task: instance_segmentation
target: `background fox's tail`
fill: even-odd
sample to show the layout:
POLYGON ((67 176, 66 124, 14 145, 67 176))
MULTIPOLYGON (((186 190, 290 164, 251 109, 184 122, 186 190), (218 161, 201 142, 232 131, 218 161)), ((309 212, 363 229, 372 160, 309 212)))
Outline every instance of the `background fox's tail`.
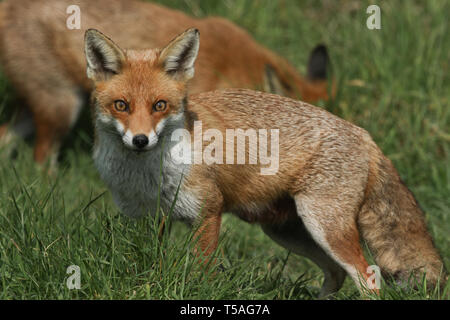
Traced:
POLYGON ((335 96, 335 84, 333 79, 330 79, 331 75, 331 66, 328 51, 325 45, 321 44, 315 47, 310 54, 307 69, 307 74, 304 78, 298 74, 297 70, 290 65, 285 59, 269 54, 271 62, 265 65, 263 84, 264 91, 302 100, 309 103, 314 103, 320 100, 327 101, 335 96))
POLYGON ((435 286, 439 280, 442 286, 448 277, 442 260, 427 229, 424 214, 410 190, 404 184, 390 160, 386 158, 376 146, 372 145, 372 157, 365 200, 358 218, 358 223, 362 236, 366 241, 377 264, 385 275, 392 276, 396 281, 407 282, 412 273, 414 280, 420 281, 425 271, 428 285, 435 286))
POLYGON ((333 80, 328 78, 331 76, 330 67, 330 61, 327 49, 325 45, 320 44, 313 49, 309 57, 307 76, 303 78, 298 74, 296 70, 283 59, 276 58, 272 59, 277 63, 266 64, 264 74, 264 90, 276 94, 288 96, 292 98, 299 98, 305 102, 314 103, 320 100, 326 101, 335 96, 335 85, 333 80))

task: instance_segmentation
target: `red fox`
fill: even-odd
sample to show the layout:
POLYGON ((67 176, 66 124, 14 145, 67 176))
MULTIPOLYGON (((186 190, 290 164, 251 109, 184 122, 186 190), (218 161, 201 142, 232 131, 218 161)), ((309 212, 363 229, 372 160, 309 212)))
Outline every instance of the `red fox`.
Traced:
POLYGON ((193 225, 197 224, 197 251, 208 257, 217 247, 222 213, 231 212, 246 221, 259 224, 272 239, 296 253, 308 257, 323 270, 325 277, 320 296, 326 296, 340 289, 347 273, 363 291, 368 265, 359 241, 365 238, 381 271, 407 281, 410 271, 418 277, 425 271, 428 284, 435 284, 445 277, 444 265, 427 230, 423 214, 412 194, 402 182, 390 160, 385 157, 366 131, 317 107, 277 95, 243 89, 225 89, 188 96, 188 82, 194 75, 194 65, 199 49, 199 30, 190 28, 161 49, 123 50, 110 39, 98 31, 90 28, 85 34, 85 52, 87 63, 87 74, 95 86, 92 97, 96 137, 93 158, 102 178, 108 186, 119 209, 128 216, 137 217, 150 212, 154 214, 158 201, 164 213, 172 209, 172 216, 193 225), (254 155, 262 150, 265 144, 278 161, 270 173, 261 171, 271 164, 254 155), (245 161, 239 164, 239 150, 232 145, 240 137, 228 134, 234 130, 244 132, 245 161), (255 147, 251 142, 253 131, 267 138, 269 128, 277 139, 260 139, 255 147), (203 132, 200 141, 194 137, 203 132), (226 148, 226 156, 219 153, 226 148), (205 154, 214 157, 208 160, 205 154))
MULTIPOLYGON (((7 0, 0 3, 0 55, 4 71, 31 114, 36 132, 34 156, 36 161, 43 162, 51 154, 56 154, 62 140, 76 121, 90 89, 88 80, 82 72, 85 58, 79 49, 82 45, 84 32, 88 27, 106 30, 114 36, 120 46, 138 49, 163 46, 164 42, 191 26, 196 26, 203 34, 203 45, 199 55, 196 78, 192 81, 190 92, 195 93, 217 89, 234 87, 273 90, 277 93, 308 101, 327 100, 329 87, 326 78, 328 59, 327 49, 322 44, 313 50, 310 59, 307 78, 302 78, 287 61, 255 42, 246 31, 225 19, 216 17, 197 19, 180 12, 154 4, 128 0, 44 0, 7 0), (70 5, 78 5, 80 9, 81 29, 69 30, 66 21, 69 15, 66 11, 70 5)), ((30 116, 23 112, 22 121, 12 127, 22 136, 30 133, 30 127, 23 124, 27 122, 33 127, 30 116)), ((6 132, 7 126, 0 127, 0 135, 6 132)))

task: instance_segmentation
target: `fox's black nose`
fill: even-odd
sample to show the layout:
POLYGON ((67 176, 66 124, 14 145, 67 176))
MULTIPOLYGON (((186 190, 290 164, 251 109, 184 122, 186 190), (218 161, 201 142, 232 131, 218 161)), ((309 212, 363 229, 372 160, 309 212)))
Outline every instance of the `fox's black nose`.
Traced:
POLYGON ((146 135, 142 134, 134 136, 132 141, 133 145, 140 149, 141 149, 148 145, 149 141, 146 135))

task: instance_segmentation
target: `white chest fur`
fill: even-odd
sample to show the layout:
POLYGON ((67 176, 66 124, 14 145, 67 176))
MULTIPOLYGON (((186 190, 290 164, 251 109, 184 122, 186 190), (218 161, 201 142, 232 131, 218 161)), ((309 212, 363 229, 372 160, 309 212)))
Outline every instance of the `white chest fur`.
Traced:
POLYGON ((183 182, 189 171, 190 165, 174 163, 169 150, 175 145, 169 141, 165 143, 164 151, 160 143, 151 150, 143 153, 139 153, 126 149, 116 137, 99 133, 97 144, 94 151, 94 160, 102 179, 109 187, 116 204, 123 214, 133 217, 138 217, 148 213, 155 215, 158 204, 165 214, 168 214, 173 204, 172 218, 194 222, 201 210, 200 202, 195 195, 184 188, 183 182))

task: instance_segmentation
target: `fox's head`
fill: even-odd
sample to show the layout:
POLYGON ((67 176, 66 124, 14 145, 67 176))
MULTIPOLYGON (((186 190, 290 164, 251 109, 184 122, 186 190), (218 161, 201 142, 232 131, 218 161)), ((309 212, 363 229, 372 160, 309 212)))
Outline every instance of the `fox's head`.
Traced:
POLYGON ((122 50, 110 39, 95 29, 88 29, 85 35, 85 52, 87 63, 87 76, 94 81, 95 85, 93 96, 95 111, 95 124, 99 130, 110 133, 121 139, 125 147, 137 151, 146 151, 152 149, 158 142, 160 137, 171 127, 183 126, 187 92, 187 82, 194 76, 194 65, 199 49, 199 33, 197 29, 189 29, 174 39, 164 49, 132 50, 122 50))

